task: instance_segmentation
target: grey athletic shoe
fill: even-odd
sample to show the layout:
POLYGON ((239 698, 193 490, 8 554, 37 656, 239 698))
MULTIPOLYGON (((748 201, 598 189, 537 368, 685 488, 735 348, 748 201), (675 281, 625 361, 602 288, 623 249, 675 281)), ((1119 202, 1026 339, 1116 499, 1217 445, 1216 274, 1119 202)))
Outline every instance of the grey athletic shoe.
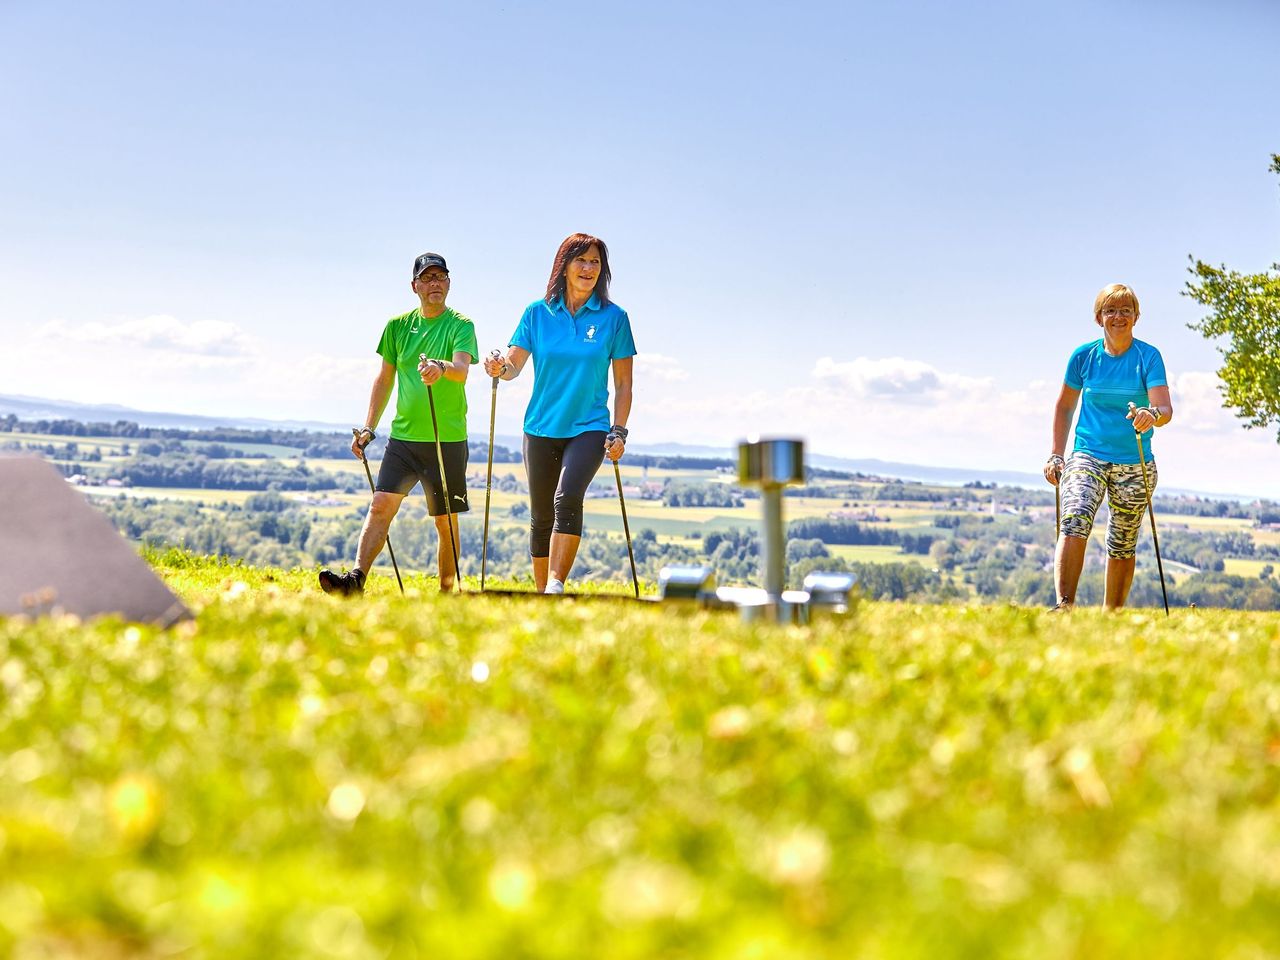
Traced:
POLYGON ((335 594, 341 596, 350 596, 363 594, 365 575, 357 569, 343 574, 339 574, 328 569, 322 569, 319 574, 319 582, 323 591, 328 594, 335 594))
POLYGON ((544 591, 544 594, 553 595, 560 595, 565 593, 564 583, 558 579, 554 578, 550 578, 544 591))

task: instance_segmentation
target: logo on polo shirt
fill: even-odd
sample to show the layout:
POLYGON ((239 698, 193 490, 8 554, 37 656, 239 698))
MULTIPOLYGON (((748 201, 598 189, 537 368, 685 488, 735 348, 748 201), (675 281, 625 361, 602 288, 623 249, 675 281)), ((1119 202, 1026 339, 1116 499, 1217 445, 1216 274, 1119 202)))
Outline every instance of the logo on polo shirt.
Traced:
POLYGON ((595 342, 595 335, 597 328, 594 324, 588 326, 585 333, 584 342, 591 343, 595 342))

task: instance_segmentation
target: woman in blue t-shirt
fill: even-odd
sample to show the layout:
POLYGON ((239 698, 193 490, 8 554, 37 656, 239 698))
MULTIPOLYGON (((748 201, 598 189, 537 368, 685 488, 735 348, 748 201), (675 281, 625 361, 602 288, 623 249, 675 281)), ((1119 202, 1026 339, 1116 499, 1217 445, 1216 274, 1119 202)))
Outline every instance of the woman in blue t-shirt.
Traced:
POLYGON ((534 364, 533 390, 524 421, 523 455, 529 485, 531 525, 530 548, 536 588, 548 594, 562 594, 581 539, 584 495, 605 457, 616 462, 623 455, 632 400, 632 366, 636 350, 627 313, 609 300, 608 286, 611 278, 606 244, 594 236, 578 233, 566 238, 556 254, 544 297, 527 306, 511 339, 506 357, 485 360, 487 375, 512 381, 532 356, 534 364), (615 411, 610 419, 608 380, 612 372, 615 411))
POLYGON ((1148 502, 1135 432, 1140 435, 1150 490, 1155 491, 1157 472, 1150 445, 1154 427, 1170 423, 1173 412, 1164 364, 1158 349, 1132 335, 1141 311, 1135 293, 1122 283, 1105 286, 1095 299, 1094 317, 1104 337, 1078 347, 1071 355, 1054 413, 1052 451, 1044 468, 1045 478, 1061 490, 1061 517, 1055 556, 1056 610, 1072 609, 1094 517, 1106 493, 1109 509, 1104 606, 1109 609, 1123 608, 1133 579, 1137 538, 1148 502), (1076 403, 1082 399, 1072 454, 1064 461, 1063 455, 1076 403))

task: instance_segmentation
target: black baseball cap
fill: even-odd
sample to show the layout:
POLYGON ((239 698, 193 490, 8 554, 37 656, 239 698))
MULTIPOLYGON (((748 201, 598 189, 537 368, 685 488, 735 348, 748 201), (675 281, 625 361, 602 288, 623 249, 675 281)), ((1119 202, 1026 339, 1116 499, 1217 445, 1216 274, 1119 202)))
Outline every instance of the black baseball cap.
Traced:
POLYGON ((413 279, 416 280, 426 270, 432 267, 438 267, 448 274, 448 268, 445 260, 440 254, 428 252, 420 255, 415 259, 413 270, 413 279))

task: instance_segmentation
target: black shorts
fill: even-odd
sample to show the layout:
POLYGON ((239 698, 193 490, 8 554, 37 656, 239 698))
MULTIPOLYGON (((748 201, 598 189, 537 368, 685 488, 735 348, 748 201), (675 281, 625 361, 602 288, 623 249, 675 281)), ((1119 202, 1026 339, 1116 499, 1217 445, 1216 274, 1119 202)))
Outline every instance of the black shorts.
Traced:
MULTIPOLYGON (((385 453, 378 472, 376 491, 408 495, 420 481, 428 499, 430 516, 441 516, 446 513, 440 479, 435 442, 405 441, 392 438, 387 441, 385 453)), ((450 513, 469 512, 466 483, 466 470, 468 462, 468 441, 455 441, 440 443, 451 504, 450 513)))

